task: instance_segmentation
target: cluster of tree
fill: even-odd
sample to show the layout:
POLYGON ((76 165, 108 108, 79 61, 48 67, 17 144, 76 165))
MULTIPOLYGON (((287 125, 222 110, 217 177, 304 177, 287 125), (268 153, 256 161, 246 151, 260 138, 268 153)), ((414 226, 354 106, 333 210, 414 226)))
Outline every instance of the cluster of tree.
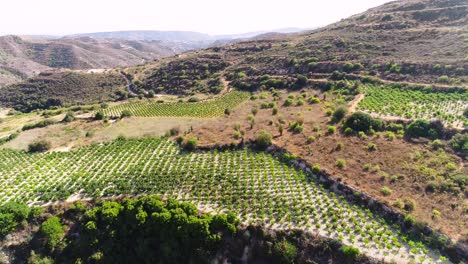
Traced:
POLYGON ((39 230, 38 237, 43 244, 42 251, 36 250, 43 255, 51 257, 58 263, 67 263, 73 261, 108 263, 180 263, 199 262, 210 258, 216 250, 223 236, 235 234, 238 221, 234 214, 222 214, 216 215, 200 214, 194 205, 170 199, 165 202, 156 196, 142 196, 138 198, 126 199, 119 201, 114 200, 101 202, 89 209, 79 203, 67 212, 68 216, 77 219, 74 230, 79 236, 68 233, 65 237, 63 222, 59 217, 52 217, 43 222, 39 230))
POLYGON ((32 209, 25 204, 21 203, 13 202, 9 202, 4 205, 0 207, 0 238, 1 238, 12 231, 19 226, 22 222, 35 217, 40 213, 40 208, 34 208, 32 209))

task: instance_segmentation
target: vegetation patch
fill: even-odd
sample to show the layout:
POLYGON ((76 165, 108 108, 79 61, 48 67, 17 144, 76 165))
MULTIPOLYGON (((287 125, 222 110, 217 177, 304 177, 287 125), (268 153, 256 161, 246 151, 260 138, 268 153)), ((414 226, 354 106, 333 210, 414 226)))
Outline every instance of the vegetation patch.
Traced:
POLYGON ((188 102, 164 103, 159 103, 155 100, 147 99, 125 103, 104 109, 103 112, 106 116, 116 117, 120 117, 124 111, 128 111, 132 116, 149 117, 161 116, 182 117, 190 117, 207 118, 221 116, 225 114, 227 109, 232 109, 239 105, 250 97, 250 94, 246 92, 234 91, 211 100, 202 101, 190 103, 188 102))

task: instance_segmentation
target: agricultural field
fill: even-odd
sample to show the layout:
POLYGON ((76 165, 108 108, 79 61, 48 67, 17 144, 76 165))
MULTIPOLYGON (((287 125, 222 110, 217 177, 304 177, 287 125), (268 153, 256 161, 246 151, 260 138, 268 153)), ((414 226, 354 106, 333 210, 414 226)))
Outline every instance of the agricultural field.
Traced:
POLYGON ((357 110, 360 110, 372 113, 385 117, 397 117, 409 119, 431 119, 435 118, 439 119, 446 125, 462 128, 468 125, 468 120, 463 114, 464 110, 468 108, 468 90, 463 92, 439 92, 420 90, 414 90, 406 88, 393 88, 386 86, 381 86, 370 84, 366 84, 361 87, 365 94, 365 98, 358 104, 357 110))
POLYGON ((238 91, 232 91, 224 95, 210 100, 194 102, 161 103, 154 100, 142 100, 134 102, 130 102, 110 107, 103 112, 108 116, 115 117, 120 116, 123 110, 129 110, 133 116, 148 117, 164 116, 183 117, 188 117, 207 118, 225 115, 225 110, 234 108, 250 97, 249 93, 238 91))
POLYGON ((426 263, 448 263, 444 257, 440 257, 420 242, 411 241, 396 227, 388 225, 384 219, 357 205, 352 204, 317 183, 312 175, 308 175, 291 167, 268 154, 247 149, 235 151, 225 151, 185 152, 172 142, 164 138, 127 140, 122 139, 103 144, 94 144, 74 151, 34 154, 6 149, 0 151, 0 205, 12 199, 38 204, 59 199, 79 196, 83 197, 110 196, 122 194, 157 194, 195 203, 202 211, 223 211, 227 210, 237 213, 244 223, 258 223, 276 229, 302 228, 329 237, 339 239, 344 243, 359 248, 362 252, 387 261, 426 263))

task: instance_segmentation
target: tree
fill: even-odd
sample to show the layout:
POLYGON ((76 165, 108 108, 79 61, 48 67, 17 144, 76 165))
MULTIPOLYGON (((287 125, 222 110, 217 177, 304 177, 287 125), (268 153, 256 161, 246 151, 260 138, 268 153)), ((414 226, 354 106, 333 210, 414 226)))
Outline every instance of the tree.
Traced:
POLYGON ((98 113, 97 111, 94 117, 95 120, 101 120, 105 119, 105 115, 102 111, 98 111, 98 113))
POLYGON ((64 233, 64 228, 60 222, 60 219, 55 216, 50 218, 43 222, 41 226, 39 231, 41 235, 45 238, 47 246, 48 246, 51 251, 60 241, 64 233))
POLYGON ((28 145, 28 152, 44 152, 50 149, 51 145, 50 142, 49 142, 45 140, 39 140, 33 142, 28 145))
POLYGON ((267 131, 263 130, 257 135, 256 140, 256 144, 259 149, 265 149, 271 145, 272 143, 272 136, 267 131))
POLYGON ((349 116, 345 122, 345 127, 349 127, 355 131, 361 131, 365 132, 370 130, 371 128, 377 131, 382 130, 383 126, 383 121, 379 119, 375 119, 370 116, 369 114, 362 112, 356 112, 349 116))

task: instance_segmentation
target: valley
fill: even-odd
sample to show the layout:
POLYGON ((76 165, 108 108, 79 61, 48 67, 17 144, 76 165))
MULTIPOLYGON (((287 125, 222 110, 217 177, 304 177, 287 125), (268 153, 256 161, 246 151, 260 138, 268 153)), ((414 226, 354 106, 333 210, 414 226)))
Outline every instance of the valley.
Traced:
MULTIPOLYGON (((109 64, 72 62, 62 54, 56 55, 71 65, 45 65, 38 74, 20 73, 28 77, 0 87, 0 263, 30 263, 33 258, 51 263, 129 263, 136 258, 146 262, 162 257, 164 263, 190 262, 275 263, 466 263, 468 250, 467 156, 468 152, 468 70, 465 44, 468 4, 462 0, 406 0, 388 3, 321 28, 292 34, 270 34, 218 44, 201 45, 207 36, 184 32, 178 37, 195 39, 201 46, 168 50, 142 60, 148 50, 109 64), (52 237, 43 230, 55 224, 58 234, 52 237), (141 243, 135 251, 126 240, 127 236, 141 243), (197 248, 192 252, 184 241, 193 240, 197 248), (118 261, 111 252, 119 248, 122 255, 118 261), (178 235, 169 239, 164 228, 178 235), (173 254, 178 248, 184 252, 180 257, 173 254)), ((50 42, 98 41, 127 42, 146 37, 160 37, 160 33, 124 31, 79 35, 50 42)), ((150 41, 167 44, 165 40, 150 41)), ((96 50, 102 56, 107 52, 96 50)))

